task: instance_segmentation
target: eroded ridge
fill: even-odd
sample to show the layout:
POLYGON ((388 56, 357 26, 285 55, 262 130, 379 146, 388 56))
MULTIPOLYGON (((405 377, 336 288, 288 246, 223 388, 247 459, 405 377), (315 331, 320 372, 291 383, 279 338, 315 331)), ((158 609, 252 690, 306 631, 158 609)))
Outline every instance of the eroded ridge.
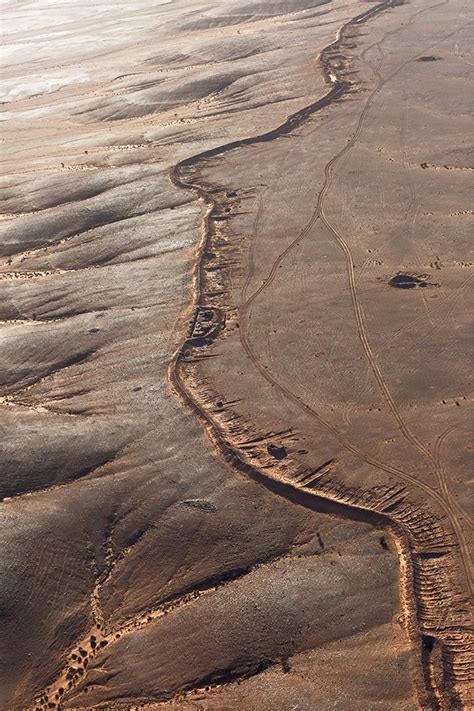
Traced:
MULTIPOLYGON (((350 92, 353 86, 344 76, 339 53, 350 38, 354 42, 354 29, 374 16, 401 3, 388 1, 378 5, 347 23, 340 31, 336 40, 320 54, 320 59, 329 90, 323 98, 288 118, 281 126, 265 134, 226 144, 182 161, 172 172, 171 179, 177 187, 192 191, 204 206, 201 241, 195 277, 195 309, 188 337, 170 367, 171 381, 184 400, 205 423, 214 444, 234 466, 277 493, 306 506, 313 497, 324 500, 334 512, 390 527, 397 537, 400 556, 402 603, 406 631, 418 653, 419 665, 414 677, 422 707, 446 709, 469 708, 471 702, 472 644, 469 606, 461 580, 465 577, 468 588, 472 584, 469 551, 449 498, 443 490, 419 480, 412 474, 368 454, 280 382, 252 353, 245 327, 245 308, 234 303, 229 290, 231 265, 241 262, 242 250, 232 233, 226 216, 239 199, 234 191, 207 188, 200 175, 200 162, 239 148, 277 139, 293 131, 315 113, 350 92), (338 473, 337 461, 332 460, 304 469, 292 454, 292 431, 260 433, 251 422, 241 416, 201 371, 201 361, 216 356, 219 342, 238 330, 243 346, 262 375, 286 397, 334 435, 345 449, 398 482, 364 489, 346 485, 338 473)), ((398 411, 377 364, 372 365, 383 394, 405 438, 430 461, 439 479, 435 457, 409 430, 398 411)), ((321 219, 330 231, 334 230, 324 214, 323 201, 329 185, 334 158, 327 167, 325 184, 312 220, 321 219)), ((348 267, 356 317, 362 341, 366 338, 364 320, 358 304, 353 275, 348 267)), ((351 253, 345 242, 335 234, 337 239, 351 264, 351 253)), ((359 128, 371 100, 370 96, 363 110, 359 128)), ((369 341, 364 348, 369 361, 371 357, 369 341)), ((263 285, 251 298, 261 292, 263 285)))

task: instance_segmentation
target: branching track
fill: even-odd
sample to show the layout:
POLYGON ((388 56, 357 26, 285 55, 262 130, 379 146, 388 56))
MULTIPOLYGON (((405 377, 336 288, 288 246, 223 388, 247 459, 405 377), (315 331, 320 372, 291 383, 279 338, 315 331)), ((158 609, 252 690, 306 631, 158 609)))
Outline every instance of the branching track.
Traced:
MULTIPOLYGON (((411 57, 384 78, 372 65, 371 69, 377 77, 377 83, 370 95, 360 115, 356 128, 348 142, 328 163, 325 168, 325 181, 318 197, 316 207, 310 219, 304 228, 275 261, 267 278, 262 284, 240 307, 241 323, 240 337, 243 346, 247 353, 264 377, 291 399, 301 405, 301 398, 294 398, 292 393, 268 373, 268 369, 260 363, 251 345, 248 334, 249 313, 251 305, 257 298, 273 281, 279 267, 284 259, 308 233, 319 218, 335 239, 344 253, 351 297, 358 335, 368 362, 381 392, 404 437, 433 466, 441 496, 436 489, 398 469, 397 476, 422 488, 440 504, 455 531, 459 543, 462 562, 469 590, 472 596, 473 590, 472 569, 469 547, 456 515, 452 513, 453 507, 471 527, 472 522, 448 491, 444 481, 444 475, 440 467, 439 456, 433 452, 413 434, 405 422, 387 384, 381 369, 372 351, 365 323, 364 313, 358 296, 353 257, 348 243, 327 217, 324 208, 326 198, 332 186, 335 169, 340 160, 349 153, 359 139, 364 123, 375 98, 385 84, 414 59, 411 57)), ((318 416, 319 422, 332 432, 346 447, 369 463, 380 468, 380 464, 343 439, 335 428, 318 416)), ((382 40, 369 46, 361 55, 364 60, 368 51, 377 47, 391 35, 400 30, 396 29, 384 36, 382 40)), ((422 10, 415 14, 415 16, 445 5, 447 0, 422 10)), ((340 39, 344 38, 344 30, 352 23, 348 23, 340 32, 340 39)), ((249 282, 249 276, 244 287, 245 292, 249 282)), ((309 406, 303 405, 309 410, 309 406)))
MULTIPOLYGON (((440 461, 440 446, 447 433, 440 435, 433 452, 414 434, 404 421, 371 348, 362 308, 358 297, 351 250, 345 238, 331 223, 325 211, 325 200, 331 188, 336 166, 358 140, 366 117, 377 94, 383 86, 413 58, 411 58, 384 77, 372 66, 377 82, 364 105, 354 132, 346 145, 325 167, 325 181, 312 216, 304 228, 274 263, 267 279, 249 298, 245 298, 250 281, 248 276, 244 288, 244 301, 239 308, 241 344, 260 373, 288 399, 313 417, 349 451, 365 462, 424 492, 442 510, 454 533, 453 542, 441 524, 427 514, 406 504, 405 490, 391 486, 368 492, 355 491, 326 476, 298 472, 293 478, 262 458, 249 462, 235 438, 236 424, 229 424, 230 418, 219 418, 209 405, 213 397, 186 358, 184 348, 177 353, 170 367, 170 380, 185 401, 205 422, 213 442, 234 466, 281 495, 308 506, 299 493, 305 487, 304 495, 351 509, 354 516, 364 516, 374 523, 383 521, 396 528, 400 543, 403 602, 408 628, 414 642, 418 637, 420 628, 429 631, 428 637, 440 644, 444 678, 441 685, 436 681, 431 654, 422 654, 426 695, 421 694, 422 704, 442 709, 462 707, 457 687, 466 680, 469 660, 464 599, 461 593, 448 589, 453 582, 453 545, 456 540, 468 585, 472 591, 472 577, 467 545, 463 531, 454 512, 461 513, 447 487, 440 461), (433 466, 437 486, 433 487, 405 471, 385 463, 365 452, 276 378, 254 353, 248 334, 248 321, 251 306, 262 292, 271 284, 283 259, 308 233, 319 218, 344 253, 357 331, 368 362, 382 394, 405 439, 433 466), (417 528, 421 516, 423 535, 419 539, 417 528), (448 562, 441 564, 435 559, 444 557, 448 562), (421 540, 428 541, 424 549, 421 540)), ((343 43, 346 32, 399 3, 387 0, 348 22, 340 30, 335 41, 319 54, 324 74, 331 87, 325 96, 290 116, 283 124, 269 132, 219 146, 186 159, 172 169, 171 178, 176 187, 192 191, 205 206, 199 254, 195 274, 195 307, 206 306, 205 281, 205 255, 213 236, 213 218, 218 206, 216 199, 197 182, 187 176, 188 169, 198 165, 203 161, 243 147, 274 140, 293 131, 301 125, 313 114, 328 106, 348 92, 350 86, 327 62, 328 53, 343 43)), ((449 1, 421 9, 416 15, 438 8, 449 1)), ((197 363, 204 356, 201 352, 192 362, 197 363)))

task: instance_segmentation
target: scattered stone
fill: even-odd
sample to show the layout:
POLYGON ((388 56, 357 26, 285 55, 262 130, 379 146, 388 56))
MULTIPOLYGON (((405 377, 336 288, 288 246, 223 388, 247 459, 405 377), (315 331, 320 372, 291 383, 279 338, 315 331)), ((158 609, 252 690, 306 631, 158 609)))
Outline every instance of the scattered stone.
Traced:
POLYGON ((206 513, 213 513, 218 510, 217 506, 213 503, 207 500, 197 499, 188 499, 190 500, 185 500, 180 503, 185 506, 198 509, 206 513))

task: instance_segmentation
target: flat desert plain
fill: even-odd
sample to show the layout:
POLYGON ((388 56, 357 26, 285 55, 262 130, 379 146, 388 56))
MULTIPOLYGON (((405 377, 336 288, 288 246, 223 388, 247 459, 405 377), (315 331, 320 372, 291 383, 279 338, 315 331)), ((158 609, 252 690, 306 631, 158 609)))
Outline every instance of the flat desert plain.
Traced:
POLYGON ((472 588, 472 399, 473 71, 473 0, 198 0, 3 0, 2 197, 0 281, 1 557, 0 707, 6 711, 104 709, 174 711, 393 711, 473 709, 472 588))

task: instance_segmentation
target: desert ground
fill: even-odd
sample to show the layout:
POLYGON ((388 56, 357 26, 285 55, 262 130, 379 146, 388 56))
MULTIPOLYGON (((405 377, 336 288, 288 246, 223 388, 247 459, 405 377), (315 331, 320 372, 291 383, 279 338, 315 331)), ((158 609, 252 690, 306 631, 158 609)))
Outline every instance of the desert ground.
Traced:
POLYGON ((472 0, 110 0, 4 0, 1 161, 3 187, 0 247, 0 517, 0 709, 16 710, 143 709, 170 711, 397 711, 474 709, 472 614, 472 353, 474 14, 472 0))

